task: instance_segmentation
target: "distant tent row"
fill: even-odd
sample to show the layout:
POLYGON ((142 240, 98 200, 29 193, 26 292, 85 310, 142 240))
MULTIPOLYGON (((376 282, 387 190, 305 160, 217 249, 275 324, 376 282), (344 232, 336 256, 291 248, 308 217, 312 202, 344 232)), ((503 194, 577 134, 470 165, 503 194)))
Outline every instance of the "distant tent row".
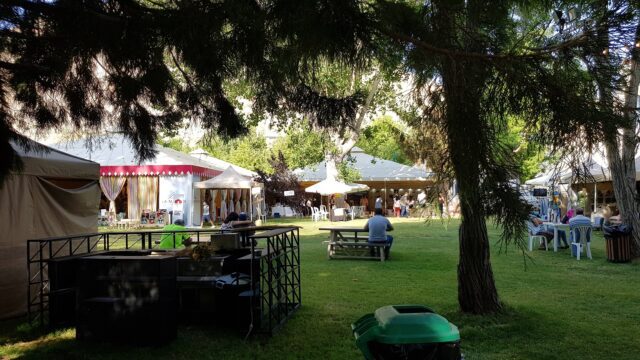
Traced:
MULTIPOLYGON (((579 165, 581 173, 576 175, 568 164, 561 162, 557 165, 548 169, 532 179, 526 181, 525 184, 530 186, 555 188, 561 195, 570 197, 573 203, 577 202, 576 186, 578 186, 587 193, 587 205, 585 209, 587 212, 600 210, 612 203, 616 203, 612 183, 611 172, 603 149, 592 155, 585 155, 583 160, 579 165)), ((636 181, 640 181, 640 151, 635 155, 636 181)), ((566 204, 567 208, 571 207, 575 205, 570 202, 566 204)))
MULTIPOLYGON (((385 200, 395 193, 402 194, 406 193, 412 196, 417 196, 419 192, 428 188, 433 185, 433 174, 425 168, 401 164, 393 161, 377 158, 366 153, 358 147, 354 147, 350 154, 349 165, 356 169, 361 176, 354 181, 367 187, 360 190, 369 200, 369 206, 373 207, 373 200, 377 194, 386 194, 385 200)), ((307 188, 327 178, 326 160, 315 165, 302 169, 298 169, 294 171, 300 180, 300 184, 303 188, 307 188)))

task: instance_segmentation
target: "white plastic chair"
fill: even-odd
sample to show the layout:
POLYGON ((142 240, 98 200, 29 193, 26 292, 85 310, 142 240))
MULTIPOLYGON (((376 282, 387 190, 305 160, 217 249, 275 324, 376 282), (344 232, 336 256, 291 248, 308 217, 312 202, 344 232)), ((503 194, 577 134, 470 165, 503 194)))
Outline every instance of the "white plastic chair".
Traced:
POLYGON ((582 249, 584 245, 582 245, 583 239, 586 244, 586 251, 588 259, 592 259, 591 249, 590 248, 590 244, 592 228, 591 226, 579 226, 571 229, 571 235, 573 239, 572 246, 576 245, 576 256, 577 260, 580 260, 582 249))
POLYGON ((258 219, 259 219, 264 223, 268 222, 267 221, 267 215, 265 212, 264 214, 262 210, 259 206, 256 208, 257 212, 258 219))
POLYGON ((359 216, 360 210, 360 206, 351 206, 350 209, 349 213, 351 220, 353 220, 359 216))
POLYGON ((313 221, 319 221, 321 217, 320 210, 316 207, 311 207, 311 212, 312 210, 311 217, 313 221))
POLYGON ((320 205, 320 210, 319 208, 321 219, 323 220, 327 220, 327 215, 329 214, 325 205, 320 205))
POLYGON ((538 239, 538 244, 543 244, 544 242, 545 247, 545 251, 548 251, 548 245, 547 238, 543 235, 535 235, 533 227, 533 225, 531 222, 527 222, 528 234, 528 245, 529 251, 533 251, 533 242, 538 239))
MULTIPOLYGON (((287 206, 288 207, 284 207, 284 217, 293 217, 295 214, 292 208, 287 206)), ((282 217, 282 214, 281 215, 282 217)))

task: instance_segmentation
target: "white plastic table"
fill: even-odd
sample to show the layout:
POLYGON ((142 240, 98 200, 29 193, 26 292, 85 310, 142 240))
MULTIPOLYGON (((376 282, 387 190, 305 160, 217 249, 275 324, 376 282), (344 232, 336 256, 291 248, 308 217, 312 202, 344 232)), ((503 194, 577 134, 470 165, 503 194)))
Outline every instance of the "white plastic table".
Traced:
POLYGON ((543 226, 544 225, 548 228, 553 228, 554 233, 554 237, 553 246, 554 252, 557 252, 558 245, 559 241, 558 236, 558 230, 565 230, 565 232, 566 236, 570 236, 569 231, 570 228, 568 224, 559 223, 547 222, 543 222, 543 226))

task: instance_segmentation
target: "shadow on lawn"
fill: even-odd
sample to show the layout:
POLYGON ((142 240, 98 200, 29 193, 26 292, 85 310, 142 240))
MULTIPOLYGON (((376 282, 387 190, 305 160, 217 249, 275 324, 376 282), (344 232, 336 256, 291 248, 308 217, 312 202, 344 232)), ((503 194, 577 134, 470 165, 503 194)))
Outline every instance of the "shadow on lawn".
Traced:
POLYGON ((556 338, 560 347, 565 334, 563 324, 546 314, 524 309, 518 309, 505 305, 503 311, 497 314, 484 316, 464 314, 458 311, 441 314, 451 322, 457 325, 460 331, 463 352, 467 359, 485 358, 488 354, 490 358, 510 358, 515 355, 520 359, 553 359, 559 356, 555 348, 549 347, 549 338, 556 338), (542 348, 538 346, 537 339, 545 339, 546 346, 542 348))
MULTIPOLYGON (((267 352, 275 356, 291 356, 298 352, 314 358, 323 354, 315 352, 337 346, 336 350, 348 358, 358 354, 351 337, 349 325, 351 320, 333 314, 329 307, 303 308, 274 338, 262 335, 252 336, 247 342, 239 332, 206 326, 180 325, 178 339, 166 345, 144 347, 88 342, 78 342, 72 329, 52 333, 30 341, 24 339, 18 344, 14 341, 4 356, 25 358, 70 359, 122 358, 142 358, 153 359, 169 357, 180 358, 202 358, 214 356, 224 358, 255 358, 267 352), (313 348, 304 347, 310 337, 317 342, 313 348), (317 338, 318 334, 335 334, 325 338, 317 338), (279 349, 289 347, 288 351, 281 354, 279 349), (337 344, 335 336, 340 338, 337 344)), ((463 349, 467 360, 486 358, 491 358, 548 359, 559 358, 554 347, 538 348, 536 339, 552 337, 563 326, 548 315, 526 310, 507 307, 502 313, 490 316, 465 315, 455 310, 441 314, 460 328, 463 349)), ((561 336, 557 341, 562 342, 561 336)))
MULTIPOLYGON (((0 354, 0 359, 5 357, 27 359, 128 359, 193 358, 208 358, 220 356, 224 358, 245 358, 250 357, 251 348, 262 348, 276 339, 263 334, 252 335, 247 341, 244 340, 245 332, 236 329, 220 328, 204 325, 178 325, 178 338, 166 344, 144 345, 145 346, 92 341, 76 341, 74 328, 50 332, 32 340, 13 337, 3 345, 8 345, 0 354)), ((34 338, 35 332, 29 337, 34 338)))

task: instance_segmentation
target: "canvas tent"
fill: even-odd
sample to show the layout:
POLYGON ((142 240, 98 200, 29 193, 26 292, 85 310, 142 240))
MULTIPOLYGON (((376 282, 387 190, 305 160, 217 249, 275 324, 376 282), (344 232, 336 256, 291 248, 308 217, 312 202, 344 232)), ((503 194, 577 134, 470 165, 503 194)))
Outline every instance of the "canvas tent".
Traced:
MULTIPOLYGON (((218 204, 220 211, 219 216, 224 219, 228 213, 233 211, 238 213, 243 212, 248 212, 253 219, 253 214, 254 204, 263 207, 265 206, 258 201, 265 198, 261 194, 262 184, 256 182, 250 177, 239 174, 233 166, 229 166, 222 174, 208 180, 194 183, 194 188, 199 189, 208 189, 211 195, 212 203, 217 205, 212 210, 217 212, 218 204), (256 195, 261 196, 256 201, 256 195), (218 193, 220 197, 218 200, 218 193)), ((212 213, 212 218, 215 218, 218 213, 212 213)))
POLYGON ((100 189, 98 183, 100 167, 97 163, 72 156, 33 142, 32 147, 28 149, 16 143, 11 144, 25 164, 23 170, 9 176, 0 189, 0 224, 3 234, 0 240, 0 318, 4 318, 19 315, 26 311, 27 297, 26 248, 27 240, 48 237, 88 233, 97 231, 97 219, 100 196, 100 189))

